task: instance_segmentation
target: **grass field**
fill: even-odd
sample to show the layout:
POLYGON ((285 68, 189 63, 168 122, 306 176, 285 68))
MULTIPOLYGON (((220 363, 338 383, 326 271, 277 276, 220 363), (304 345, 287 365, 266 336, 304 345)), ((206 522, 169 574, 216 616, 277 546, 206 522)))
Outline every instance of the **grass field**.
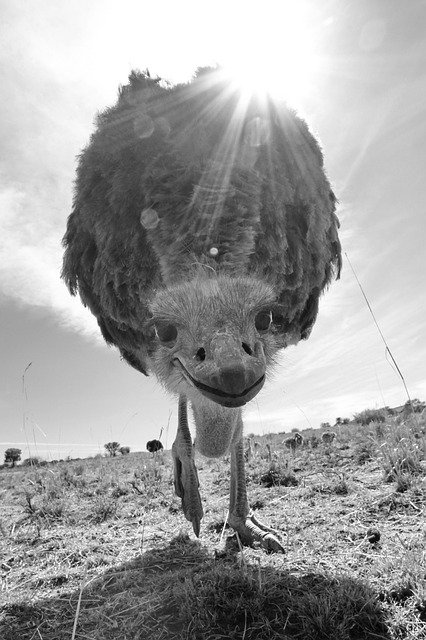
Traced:
POLYGON ((118 457, 65 461, 41 466, 0 469, 0 541, 1 547, 0 640, 89 640, 238 639, 359 640, 396 639, 419 640, 426 637, 426 422, 425 413, 362 425, 355 423, 333 427, 337 438, 328 446, 318 439, 306 445, 306 440, 321 431, 302 431, 305 443, 293 452, 282 443, 289 434, 274 434, 254 438, 260 443, 246 467, 249 499, 258 517, 280 531, 286 554, 268 554, 260 548, 240 548, 230 529, 223 531, 227 513, 229 485, 229 461, 197 458, 205 514, 199 540, 195 538, 173 492, 171 453, 135 453, 118 457))

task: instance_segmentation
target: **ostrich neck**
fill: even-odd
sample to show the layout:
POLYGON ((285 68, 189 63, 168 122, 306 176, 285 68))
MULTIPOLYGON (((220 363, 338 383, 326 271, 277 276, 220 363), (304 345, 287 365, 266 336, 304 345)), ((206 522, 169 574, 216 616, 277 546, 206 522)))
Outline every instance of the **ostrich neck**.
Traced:
POLYGON ((195 445, 197 450, 203 455, 214 458, 225 455, 228 451, 232 443, 239 437, 241 408, 227 408, 203 398, 200 402, 191 401, 196 429, 196 436, 195 445))

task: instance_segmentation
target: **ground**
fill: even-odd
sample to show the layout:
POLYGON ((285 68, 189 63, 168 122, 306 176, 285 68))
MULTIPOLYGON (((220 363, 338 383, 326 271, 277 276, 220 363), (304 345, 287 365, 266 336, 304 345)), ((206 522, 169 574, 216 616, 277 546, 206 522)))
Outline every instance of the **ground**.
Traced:
POLYGON ((9 640, 114 639, 128 640, 207 639, 230 638, 248 640, 276 638, 304 640, 426 639, 426 456, 425 417, 420 415, 361 426, 354 423, 333 427, 337 438, 329 445, 310 439, 321 432, 302 432, 306 442, 293 452, 282 443, 289 434, 272 434, 255 438, 260 445, 247 463, 248 496, 258 518, 279 530, 285 554, 268 554, 260 548, 242 548, 224 525, 228 506, 229 460, 197 459, 204 510, 200 537, 197 541, 173 491, 171 452, 137 453, 115 457, 65 461, 45 465, 0 469, 0 573, 3 581, 0 596, 0 639, 9 640))

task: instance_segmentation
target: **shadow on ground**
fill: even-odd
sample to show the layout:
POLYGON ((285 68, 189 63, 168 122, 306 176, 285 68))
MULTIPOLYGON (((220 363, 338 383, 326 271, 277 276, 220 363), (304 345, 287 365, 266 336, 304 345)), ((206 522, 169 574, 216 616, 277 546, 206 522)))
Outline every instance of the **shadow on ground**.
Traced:
MULTIPOLYGON (((333 577, 318 573, 295 575, 248 561, 241 563, 241 557, 230 552, 220 557, 212 557, 199 543, 180 536, 164 547, 148 552, 132 561, 108 571, 83 589, 75 639, 108 640, 226 639, 245 640, 289 639, 294 640, 385 640, 390 638, 380 604, 371 589, 362 582, 346 577, 333 577)), ((21 603, 4 606, 0 619, 0 639, 5 640, 59 640, 71 638, 78 605, 79 591, 54 599, 46 599, 30 604, 21 603)))

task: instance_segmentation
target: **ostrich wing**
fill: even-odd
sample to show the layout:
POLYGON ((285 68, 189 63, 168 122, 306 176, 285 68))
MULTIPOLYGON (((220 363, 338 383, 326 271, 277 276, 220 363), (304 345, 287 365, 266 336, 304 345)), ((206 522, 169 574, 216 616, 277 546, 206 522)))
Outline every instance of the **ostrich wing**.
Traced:
MULTIPOLYGON (((120 90, 118 104, 97 116, 97 128, 87 147, 79 157, 73 210, 68 220, 67 230, 63 240, 65 250, 62 274, 73 296, 79 291, 82 301, 96 317, 104 338, 109 343, 118 346, 123 356, 133 366, 147 375, 146 355, 151 332, 145 328, 149 318, 148 303, 152 290, 163 285, 158 262, 141 221, 141 214, 145 208, 145 195, 144 178, 153 159, 163 151, 165 133, 158 129, 149 138, 143 139, 141 100, 154 101, 168 91, 158 86, 157 82, 141 74, 131 74, 131 84, 120 90)), ((145 134, 152 125, 147 115, 145 134)))

